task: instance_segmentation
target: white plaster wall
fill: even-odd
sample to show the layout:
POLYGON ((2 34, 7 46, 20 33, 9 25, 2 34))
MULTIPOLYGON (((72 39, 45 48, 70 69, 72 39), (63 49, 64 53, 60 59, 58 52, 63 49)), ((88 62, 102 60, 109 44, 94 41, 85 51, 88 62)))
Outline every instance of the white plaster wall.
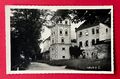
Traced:
POLYGON ((57 43, 61 43, 61 38, 64 38, 64 43, 67 44, 71 43, 71 36, 70 32, 71 34, 70 26, 61 25, 63 26, 59 25, 57 25, 58 29, 58 35, 57 39, 58 39, 57 43), (68 35, 66 37, 65 33, 66 29, 68 31, 68 35), (62 35, 60 35, 60 30, 62 30, 62 35))
POLYGON ((102 42, 102 40, 111 39, 111 29, 107 26, 101 23, 100 24, 100 33, 99 37, 102 42), (108 32, 106 34, 106 29, 108 29, 108 32))
POLYGON ((48 51, 50 47, 50 40, 46 40, 43 45, 44 45, 43 48, 43 52, 48 51))
POLYGON ((57 46, 58 50, 58 59, 70 59, 69 46, 71 45, 59 45, 57 46), (65 49, 66 50, 62 50, 63 46, 65 49), (62 56, 65 56, 65 58, 62 58, 62 56))
POLYGON ((93 48, 92 43, 92 39, 96 39, 94 40, 97 41, 95 40, 99 38, 99 33, 96 33, 96 28, 99 28, 99 25, 98 25, 96 26, 95 26, 81 30, 77 31, 77 44, 79 47, 79 42, 82 41, 82 45, 83 45, 82 49, 92 49, 93 48), (85 41, 88 40, 88 47, 85 47, 85 41), (96 34, 92 34, 92 30, 94 27, 95 33, 96 34), (80 37, 79 38, 79 33, 82 32, 82 36, 80 37), (88 36, 86 36, 86 31, 88 31, 88 36))

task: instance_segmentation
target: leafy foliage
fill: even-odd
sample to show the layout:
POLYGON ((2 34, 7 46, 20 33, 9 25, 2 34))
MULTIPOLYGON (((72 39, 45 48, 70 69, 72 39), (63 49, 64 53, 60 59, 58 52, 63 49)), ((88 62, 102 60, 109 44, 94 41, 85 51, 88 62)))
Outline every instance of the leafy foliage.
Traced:
POLYGON ((75 58, 78 58, 81 54, 82 56, 82 51, 84 50, 82 50, 77 46, 73 46, 75 47, 71 46, 69 49, 70 51, 70 55, 75 58))
POLYGON ((66 17, 71 17, 72 22, 77 23, 80 21, 84 21, 85 20, 87 24, 90 20, 90 22, 93 22, 97 19, 101 22, 103 23, 110 24, 111 17, 110 19, 111 14, 110 9, 94 9, 96 10, 92 9, 93 10, 89 9, 83 10, 78 9, 74 9, 66 10, 59 9, 59 11, 58 9, 55 15, 60 16, 64 19, 66 17))
POLYGON ((47 14, 44 14, 48 11, 46 10, 30 9, 11 9, 12 15, 10 18, 11 34, 11 57, 12 67, 14 66, 18 66, 22 63, 22 59, 24 63, 24 61, 29 61, 30 57, 31 58, 34 60, 35 60, 37 56, 40 52, 39 44, 39 40, 41 35, 40 33, 42 25, 45 21, 45 16, 46 18, 47 14), (20 57, 21 53, 24 56, 26 57, 23 59, 20 57))

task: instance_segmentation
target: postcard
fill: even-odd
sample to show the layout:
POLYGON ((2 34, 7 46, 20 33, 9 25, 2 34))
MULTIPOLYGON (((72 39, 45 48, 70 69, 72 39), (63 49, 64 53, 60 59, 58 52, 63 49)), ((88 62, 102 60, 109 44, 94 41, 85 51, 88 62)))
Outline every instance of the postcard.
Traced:
POLYGON ((57 73, 76 74, 74 73, 81 74, 114 74, 114 37, 114 33, 113 28, 114 30, 113 21, 113 6, 36 6, 10 5, 6 5, 5 7, 6 23, 6 27, 5 25, 6 31, 6 70, 7 74, 36 74, 57 73))

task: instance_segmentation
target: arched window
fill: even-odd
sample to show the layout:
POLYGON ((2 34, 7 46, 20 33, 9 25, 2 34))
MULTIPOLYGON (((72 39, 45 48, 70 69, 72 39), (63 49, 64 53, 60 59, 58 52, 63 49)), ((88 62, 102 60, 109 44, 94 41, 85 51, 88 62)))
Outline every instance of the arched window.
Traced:
POLYGON ((60 29, 60 35, 62 35, 62 29, 60 29))
POLYGON ((85 46, 88 46, 88 39, 85 43, 85 46))
POLYGON ((68 35, 68 31, 66 29, 65 34, 67 37, 68 35))

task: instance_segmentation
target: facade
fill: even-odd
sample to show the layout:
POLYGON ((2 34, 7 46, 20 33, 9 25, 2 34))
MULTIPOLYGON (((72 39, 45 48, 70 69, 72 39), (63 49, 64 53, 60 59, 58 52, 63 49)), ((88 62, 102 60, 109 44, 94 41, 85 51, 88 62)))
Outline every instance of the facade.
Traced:
POLYGON ((51 45, 50 40, 50 35, 48 38, 43 41, 43 46, 44 44, 43 48, 43 52, 49 51, 50 47, 50 43, 51 45))
POLYGON ((41 50, 42 48, 41 52, 42 54, 42 58, 46 60, 49 60, 50 56, 50 52, 49 54, 50 50, 50 43, 51 45, 50 40, 50 36, 47 38, 43 41, 42 41, 40 45, 41 45, 41 50))
MULTIPOLYGON (((76 27, 76 32, 77 44, 80 48, 84 50, 83 52, 82 52, 85 57, 88 58, 97 58, 98 56, 97 49, 94 47, 101 41, 109 40, 110 38, 110 34, 111 30, 110 27, 104 24, 97 21, 92 24, 88 23, 89 24, 83 24, 77 28, 76 27)), ((101 56, 100 54, 99 56, 101 56)))
POLYGON ((51 39, 50 54, 50 58, 51 60, 66 59, 70 59, 69 48, 71 44, 71 32, 70 34, 71 28, 71 21, 67 18, 63 20, 62 19, 58 20, 56 24, 54 24, 56 25, 51 28, 51 39))
POLYGON ((48 51, 48 49, 50 46, 50 38, 51 32, 50 28, 49 28, 46 26, 42 26, 41 37, 40 41, 41 39, 42 41, 40 44, 41 52, 45 52, 47 49, 48 51))

